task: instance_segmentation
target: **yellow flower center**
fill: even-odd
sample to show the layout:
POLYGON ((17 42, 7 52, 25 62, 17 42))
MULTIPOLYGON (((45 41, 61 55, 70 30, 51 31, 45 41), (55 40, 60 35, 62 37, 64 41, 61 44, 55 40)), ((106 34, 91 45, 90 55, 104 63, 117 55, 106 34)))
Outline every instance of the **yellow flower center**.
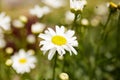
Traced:
POLYGON ((67 41, 65 37, 58 35, 54 36, 52 38, 52 43, 54 43, 56 45, 60 46, 65 45, 67 41))
POLYGON ((21 58, 20 60, 19 58, 19 63, 24 64, 28 61, 27 60, 26 58, 21 58))

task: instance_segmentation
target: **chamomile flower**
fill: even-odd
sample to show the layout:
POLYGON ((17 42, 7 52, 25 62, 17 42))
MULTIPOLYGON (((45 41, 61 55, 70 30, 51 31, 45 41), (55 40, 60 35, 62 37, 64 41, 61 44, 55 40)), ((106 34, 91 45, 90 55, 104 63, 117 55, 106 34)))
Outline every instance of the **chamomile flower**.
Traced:
POLYGON ((78 11, 83 11, 84 6, 88 3, 87 2, 86 0, 70 0, 70 5, 71 11, 75 12, 78 11))
POLYGON ((51 60, 56 52, 57 51, 60 56, 62 56, 66 53, 65 50, 71 53, 69 54, 72 55, 72 51, 75 55, 77 55, 77 51, 73 48, 78 46, 78 43, 75 36, 74 37, 75 32, 72 30, 70 30, 66 31, 64 26, 58 27, 60 26, 55 26, 55 32, 53 29, 49 28, 47 28, 49 29, 45 31, 45 34, 40 34, 39 37, 43 39, 40 43, 40 46, 42 46, 41 49, 43 52, 44 55, 47 51, 49 52, 48 55, 48 59, 51 60))
POLYGON ((41 7, 37 5, 34 5, 36 6, 32 9, 30 9, 30 14, 37 16, 39 18, 40 18, 49 13, 50 11, 50 10, 47 6, 41 7))
POLYGON ((14 70, 15 69, 17 73, 22 74, 26 73, 27 71, 27 73, 31 71, 29 70, 35 68, 36 58, 33 56, 29 54, 31 53, 26 52, 22 49, 20 50, 18 50, 20 51, 11 57, 12 62, 12 66, 14 70))
POLYGON ((0 13, 0 27, 4 30, 10 30, 10 22, 11 20, 9 16, 6 16, 4 12, 0 13))

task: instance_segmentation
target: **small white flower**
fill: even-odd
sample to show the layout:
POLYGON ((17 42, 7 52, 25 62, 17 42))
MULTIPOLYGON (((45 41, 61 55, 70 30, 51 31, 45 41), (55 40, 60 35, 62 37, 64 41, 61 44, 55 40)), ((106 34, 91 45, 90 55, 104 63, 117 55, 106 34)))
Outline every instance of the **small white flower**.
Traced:
POLYGON ((31 29, 32 33, 37 33, 35 34, 42 32, 45 28, 45 24, 44 24, 37 22, 31 26, 31 29))
POLYGON ((84 18, 81 20, 81 24, 85 26, 89 25, 89 23, 88 19, 84 18))
POLYGON ((12 64, 12 60, 11 59, 7 59, 5 63, 7 66, 11 66, 12 64))
POLYGON ((78 45, 78 43, 75 36, 74 37, 75 32, 72 30, 65 31, 65 27, 64 26, 58 27, 60 26, 56 26, 55 29, 57 31, 52 30, 54 29, 48 28, 49 29, 45 31, 45 34, 40 34, 39 37, 43 39, 45 39, 40 42, 40 47, 42 45, 41 49, 43 52, 44 55, 47 51, 49 52, 48 57, 49 60, 51 60, 55 53, 57 51, 60 56, 62 56, 66 53, 65 50, 69 51, 70 53, 70 55, 72 55, 72 51, 75 55, 77 55, 77 51, 72 47, 77 47, 78 45))
POLYGON ((28 43, 32 44, 35 43, 36 39, 34 35, 31 34, 27 36, 27 39, 28 43))
POLYGON ((6 53, 8 54, 12 54, 14 50, 13 49, 12 47, 7 47, 5 50, 6 53))
POLYGON ((25 24, 18 19, 19 20, 15 19, 17 20, 14 20, 12 24, 13 24, 14 27, 19 28, 23 28, 25 24))
POLYGON ((66 73, 61 73, 59 76, 60 79, 63 80, 69 80, 69 75, 66 73))
POLYGON ((95 27, 99 25, 101 18, 98 16, 94 17, 93 20, 92 18, 90 22, 93 27, 95 27))
POLYGON ((43 3, 54 8, 59 8, 65 5, 65 4, 64 0, 42 0, 43 3))
POLYGON ((36 6, 32 9, 30 9, 30 14, 37 16, 39 18, 40 18, 49 13, 50 11, 51 10, 47 7, 46 6, 42 7, 41 7, 37 5, 34 5, 36 6))
POLYGON ((82 11, 84 7, 87 3, 87 1, 85 0, 70 0, 70 8, 76 11, 80 10, 81 11, 82 11))
POLYGON ((0 38, 0 48, 4 48, 6 45, 6 41, 2 38, 0 38))
POLYGON ((22 15, 22 16, 19 17, 19 20, 24 23, 26 23, 28 21, 27 17, 22 15))
POLYGON ((29 70, 35 68, 36 58, 23 50, 22 48, 21 51, 20 49, 18 53, 14 53, 16 54, 12 56, 11 59, 13 63, 12 65, 13 69, 15 69, 17 73, 22 74, 26 73, 27 71, 27 73, 31 71, 29 70))
POLYGON ((0 13, 0 27, 5 30, 10 30, 10 22, 11 20, 9 16, 6 16, 4 12, 0 13))

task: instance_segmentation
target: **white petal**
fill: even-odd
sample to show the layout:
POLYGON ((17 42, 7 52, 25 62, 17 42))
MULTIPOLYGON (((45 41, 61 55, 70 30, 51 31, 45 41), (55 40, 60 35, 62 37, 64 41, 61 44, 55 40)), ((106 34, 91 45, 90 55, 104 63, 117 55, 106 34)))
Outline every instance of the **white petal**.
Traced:
POLYGON ((43 39, 48 40, 50 39, 50 36, 45 34, 39 34, 38 38, 39 37, 43 39))
POLYGON ((75 33, 76 32, 72 30, 68 30, 65 34, 67 35, 65 36, 72 37, 75 33))
POLYGON ((56 34, 59 35, 63 35, 65 31, 65 30, 64 26, 60 27, 56 25, 55 28, 56 26, 56 34))
POLYGON ((63 46, 64 49, 70 52, 70 55, 72 55, 72 53, 69 47, 67 46, 63 46))
POLYGON ((56 34, 54 30, 50 28, 48 28, 49 31, 51 35, 55 35, 56 34))
POLYGON ((77 51, 70 45, 68 45, 68 46, 75 55, 77 55, 77 51))
POLYGON ((48 59, 51 60, 53 57, 56 51, 56 48, 54 48, 50 50, 48 55, 48 59))

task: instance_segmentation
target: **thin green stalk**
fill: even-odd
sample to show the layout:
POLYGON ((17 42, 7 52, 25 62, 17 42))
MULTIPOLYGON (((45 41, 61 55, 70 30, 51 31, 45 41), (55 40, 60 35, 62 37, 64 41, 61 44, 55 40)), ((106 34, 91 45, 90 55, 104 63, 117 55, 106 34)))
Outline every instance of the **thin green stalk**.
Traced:
POLYGON ((99 65, 99 60, 101 57, 103 55, 100 55, 100 49, 104 42, 106 38, 106 35, 109 35, 107 34, 106 33, 107 26, 111 18, 112 12, 110 12, 108 16, 107 20, 104 26, 103 27, 103 33, 102 33, 100 38, 101 38, 98 44, 95 52, 96 54, 96 59, 97 59, 99 59, 97 60, 95 61, 97 61, 96 64, 96 66, 99 65))
POLYGON ((72 29, 76 31, 75 32, 79 34, 80 36, 81 32, 81 26, 80 22, 79 22, 81 18, 81 14, 77 13, 74 14, 75 16, 74 20, 72 24, 72 29))
MULTIPOLYGON (((117 44, 116 47, 117 54, 120 54, 120 34, 119 36, 120 30, 120 12, 119 10, 118 22, 117 28, 116 41, 117 44)), ((120 58, 120 55, 119 56, 120 58)))
POLYGON ((101 37, 103 38, 101 39, 105 39, 107 34, 105 32, 107 28, 107 26, 110 20, 112 13, 111 11, 108 16, 107 20, 104 26, 103 27, 103 32, 101 37))
POLYGON ((55 80, 55 76, 56 74, 55 70, 57 61, 57 54, 56 52, 55 56, 53 68, 53 71, 52 80, 55 80))
MULTIPOLYGON (((105 33, 106 29, 111 17, 112 13, 111 11, 108 16, 107 20, 104 26, 103 27, 103 33, 101 35, 101 40, 98 45, 96 51, 96 53, 99 53, 99 49, 102 44, 104 41, 105 37, 105 33)), ((106 35, 107 35, 107 34, 106 33, 106 35)))
POLYGON ((64 55, 63 61, 62 72, 66 71, 65 70, 65 61, 66 55, 64 55))
POLYGON ((73 23, 76 23, 78 15, 79 14, 74 14, 75 16, 73 23))

